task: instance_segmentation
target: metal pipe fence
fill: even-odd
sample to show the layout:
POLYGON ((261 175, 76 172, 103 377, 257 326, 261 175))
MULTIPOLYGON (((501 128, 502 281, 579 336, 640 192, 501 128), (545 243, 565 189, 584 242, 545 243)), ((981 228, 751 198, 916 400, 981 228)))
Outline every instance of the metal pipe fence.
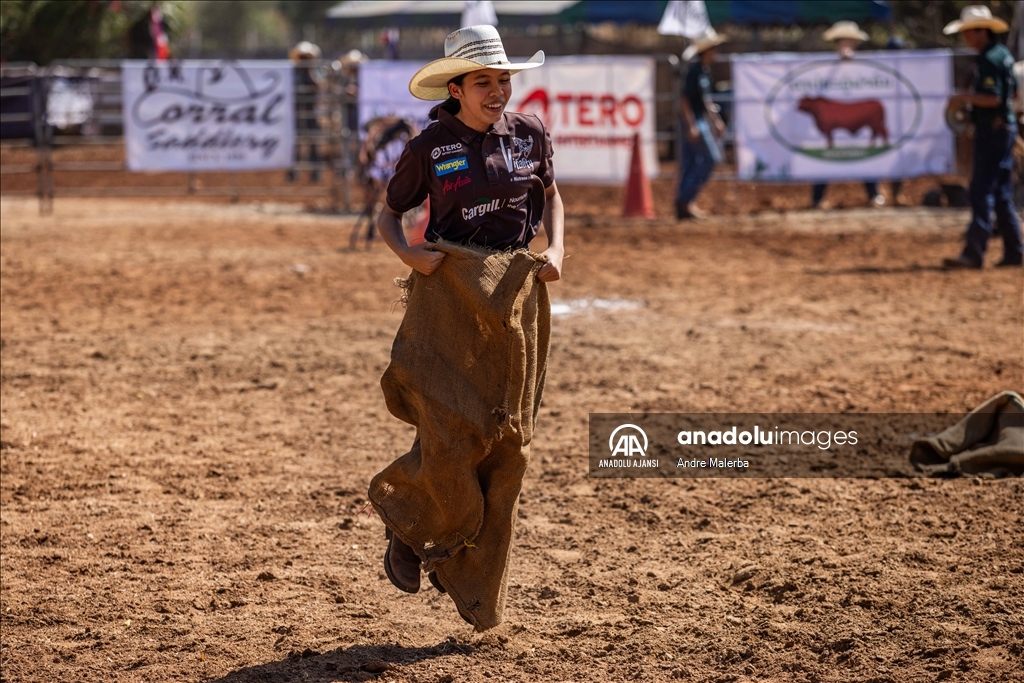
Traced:
MULTIPOLYGON (((325 198, 333 211, 353 210, 352 186, 357 174, 359 135, 356 113, 358 73, 344 70, 338 62, 321 61, 308 63, 318 76, 319 85, 294 85, 296 128, 296 158, 287 176, 293 182, 304 172, 317 181, 308 184, 272 182, 274 171, 220 172, 220 184, 208 182, 205 173, 146 173, 110 186, 85 181, 90 173, 128 173, 124 152, 121 62, 114 60, 67 60, 42 68, 30 63, 0 65, 0 152, 5 158, 0 173, 5 178, 36 175, 31 188, 24 182, 14 189, 4 187, 4 194, 37 195, 41 213, 49 212, 56 196, 179 196, 230 197, 233 201, 253 196, 325 198), (74 118, 52 106, 52 93, 70 88, 88 98, 88 109, 74 118), (111 159, 99 152, 102 147, 117 148, 111 159), (35 151, 17 154, 18 149, 35 151)), ((655 137, 661 162, 678 162, 680 133, 679 97, 686 64, 671 54, 655 54, 655 137)), ((716 169, 714 179, 735 181, 735 121, 732 115, 733 97, 731 86, 715 92, 711 99, 723 109, 727 129, 722 141, 725 162, 716 169)), ((963 49, 954 54, 954 71, 959 85, 976 55, 963 49)), ((714 69, 718 84, 731 84, 729 54, 720 54, 714 69)))
POLYGON ((230 180, 226 185, 204 182, 204 173, 177 172, 134 174, 134 180, 104 185, 70 174, 129 173, 124 155, 121 62, 113 60, 66 60, 42 69, 34 64, 7 64, 0 67, 0 124, 3 130, 0 152, 5 156, 0 172, 5 177, 36 175, 36 188, 31 191, 5 183, 4 194, 37 195, 41 213, 48 213, 56 196, 228 196, 234 201, 251 196, 326 198, 334 211, 351 210, 350 185, 354 175, 358 134, 346 115, 355 103, 351 97, 350 78, 336 62, 311 62, 320 84, 294 85, 296 159, 287 171, 287 184, 270 182, 278 171, 256 171, 218 172, 230 180), (77 118, 55 108, 50 95, 70 85, 89 105, 77 118), (15 157, 20 148, 35 149, 34 163, 25 163, 24 154, 15 157), (294 182, 307 171, 316 182, 305 184, 294 182), (101 147, 116 147, 115 154, 101 154, 101 147))

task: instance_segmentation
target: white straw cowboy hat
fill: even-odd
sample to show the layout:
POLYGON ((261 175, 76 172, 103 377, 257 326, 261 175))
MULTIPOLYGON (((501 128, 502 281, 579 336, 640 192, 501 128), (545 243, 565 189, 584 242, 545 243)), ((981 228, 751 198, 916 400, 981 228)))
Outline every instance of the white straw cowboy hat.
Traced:
POLYGON ((321 55, 321 51, 318 46, 308 41, 302 41, 293 47, 290 51, 289 55, 290 59, 294 61, 305 58, 319 59, 321 55))
POLYGON ((943 30, 944 34, 949 35, 971 29, 989 29, 997 33, 1003 33, 1009 31, 1009 26, 1005 21, 993 17, 990 8, 986 6, 973 5, 963 8, 959 20, 951 21, 943 30))
POLYGON ((869 39, 869 35, 861 29, 856 22, 850 21, 838 21, 823 33, 823 38, 827 41, 835 41, 841 39, 849 39, 864 42, 869 39))
POLYGON ((462 28, 448 35, 445 42, 445 58, 433 61, 422 68, 412 77, 408 89, 414 97, 424 100, 446 100, 450 95, 446 84, 453 78, 469 72, 485 69, 500 69, 515 73, 543 65, 545 57, 543 51, 536 52, 526 63, 511 63, 507 58, 497 29, 487 24, 462 28))
POLYGON ((339 61, 344 66, 357 66, 368 60, 367 57, 357 49, 352 49, 341 57, 339 61))
POLYGON ((705 32, 695 39, 683 52, 682 57, 684 61, 688 61, 709 49, 725 43, 727 38, 719 34, 712 28, 708 27, 705 32))

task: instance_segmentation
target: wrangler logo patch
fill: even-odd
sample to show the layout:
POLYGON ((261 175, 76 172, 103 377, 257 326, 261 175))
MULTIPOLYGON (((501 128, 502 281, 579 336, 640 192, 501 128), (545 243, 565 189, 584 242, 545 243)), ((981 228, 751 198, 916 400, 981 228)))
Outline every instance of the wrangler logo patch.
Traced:
POLYGON ((436 176, 443 176, 451 173, 468 169, 468 162, 465 156, 436 163, 434 164, 434 168, 436 176))

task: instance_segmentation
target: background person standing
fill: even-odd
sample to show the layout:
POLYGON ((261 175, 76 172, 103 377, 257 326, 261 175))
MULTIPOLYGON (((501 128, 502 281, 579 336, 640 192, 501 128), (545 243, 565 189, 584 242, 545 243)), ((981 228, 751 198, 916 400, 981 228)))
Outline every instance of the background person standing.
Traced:
POLYGON ((965 246, 960 256, 943 260, 943 267, 982 269, 987 244, 993 232, 992 215, 993 207, 1004 244, 1004 255, 998 266, 1020 267, 1024 261, 1020 220, 1013 204, 1013 151, 1017 133, 1016 117, 1011 106, 1017 86, 1013 73, 1013 59, 1008 49, 996 39, 995 34, 1008 32, 1008 24, 993 16, 986 6, 968 6, 962 10, 960 19, 945 26, 944 34, 960 33, 970 48, 978 52, 973 81, 973 93, 954 95, 949 102, 950 109, 969 104, 975 129, 970 194, 972 218, 965 235, 965 246))
MULTIPOLYGON (((823 33, 823 38, 827 41, 834 41, 840 59, 845 60, 852 59, 857 48, 870 37, 854 21, 838 21, 823 33)), ((828 210, 832 206, 824 199, 828 183, 817 183, 812 188, 812 208, 828 210)), ((880 207, 885 204, 884 197, 879 193, 877 181, 865 181, 864 186, 871 206, 880 207)))
POLYGON ((680 129, 681 147, 679 181, 676 199, 676 215, 679 220, 700 218, 704 215, 691 204, 709 178, 715 165, 721 161, 721 152, 716 138, 725 134, 725 126, 717 111, 717 107, 711 102, 711 65, 714 61, 717 46, 725 42, 725 38, 709 27, 704 34, 695 40, 683 53, 684 62, 699 57, 688 69, 680 99, 681 123, 680 129))
MULTIPOLYGON (((321 54, 320 48, 311 42, 301 41, 290 52, 290 58, 294 65, 295 103, 295 123, 297 135, 295 146, 295 164, 302 163, 302 134, 313 136, 304 143, 308 150, 308 158, 311 164, 318 164, 320 160, 317 136, 320 130, 317 109, 320 88, 323 81, 318 64, 321 54)), ((320 174, 318 167, 310 170, 310 178, 313 183, 319 182, 320 174)), ((287 172, 287 182, 293 182, 297 176, 297 170, 293 168, 287 172)))

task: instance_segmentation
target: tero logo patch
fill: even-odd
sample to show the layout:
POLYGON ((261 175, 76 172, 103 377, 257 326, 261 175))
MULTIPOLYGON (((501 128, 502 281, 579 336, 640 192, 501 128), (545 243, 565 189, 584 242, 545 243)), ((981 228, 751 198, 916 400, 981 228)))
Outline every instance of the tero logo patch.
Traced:
POLYGON ((434 164, 435 175, 439 177, 451 173, 468 169, 468 162, 465 156, 440 162, 434 164))
POLYGON ((462 151, 463 147, 461 143, 456 143, 452 145, 445 145, 433 148, 431 155, 432 159, 436 160, 443 156, 455 153, 458 153, 462 151))

